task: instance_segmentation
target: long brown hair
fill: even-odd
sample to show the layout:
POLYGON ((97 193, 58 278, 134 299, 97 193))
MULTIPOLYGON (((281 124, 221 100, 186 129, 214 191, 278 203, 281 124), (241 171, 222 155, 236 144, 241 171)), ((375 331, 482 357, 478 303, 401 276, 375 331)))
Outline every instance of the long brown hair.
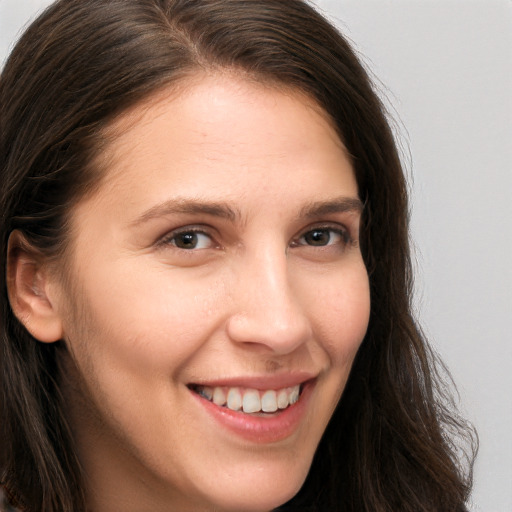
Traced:
POLYGON ((311 96, 330 115, 352 159, 361 198, 365 204, 361 234, 361 246, 371 285, 371 316, 368 332, 358 353, 347 387, 321 442, 305 484, 296 497, 282 507, 282 511, 461 512, 471 487, 472 433, 452 411, 450 397, 442 377, 442 366, 435 358, 411 314, 412 277, 409 251, 407 191, 401 164, 385 112, 366 73, 345 39, 314 8, 299 0, 59 0, 29 27, 11 54, 0 79, 0 163, 1 245, 0 408, 1 428, 0 465, 2 484, 14 502, 31 512, 81 511, 86 509, 80 465, 60 401, 59 355, 66 343, 39 344, 15 318, 9 304, 5 279, 7 239, 13 230, 20 230, 31 245, 47 257, 62 256, 66 246, 68 213, 75 202, 95 186, 102 175, 93 163, 102 148, 104 130, 119 114, 161 88, 169 86, 199 69, 229 69, 264 82, 295 88, 311 96), (461 456, 460 446, 470 447, 461 456))

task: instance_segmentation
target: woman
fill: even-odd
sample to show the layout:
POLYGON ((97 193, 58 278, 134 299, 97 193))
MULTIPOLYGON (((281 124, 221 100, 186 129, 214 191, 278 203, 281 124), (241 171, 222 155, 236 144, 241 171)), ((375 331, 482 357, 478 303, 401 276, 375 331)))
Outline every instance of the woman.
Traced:
POLYGON ((471 484, 456 453, 465 425, 447 409, 434 359, 411 315, 406 187, 395 145, 382 108, 361 65, 343 38, 314 9, 301 2, 222 0, 68 0, 57 2, 28 29, 7 61, 0 83, 2 242, 2 417, 1 482, 12 503, 27 511, 213 511, 328 511, 464 511, 471 484))

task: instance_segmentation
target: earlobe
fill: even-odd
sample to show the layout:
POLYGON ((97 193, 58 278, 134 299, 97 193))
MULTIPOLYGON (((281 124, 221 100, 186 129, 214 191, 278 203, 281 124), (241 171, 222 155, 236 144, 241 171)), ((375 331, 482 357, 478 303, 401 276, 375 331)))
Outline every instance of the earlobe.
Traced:
POLYGON ((13 231, 10 236, 8 244, 7 265, 7 284, 9 300, 14 314, 30 333, 33 337, 42 342, 49 343, 61 340, 63 333, 61 319, 50 294, 52 278, 50 274, 48 266, 38 250, 30 246, 20 231, 13 231))

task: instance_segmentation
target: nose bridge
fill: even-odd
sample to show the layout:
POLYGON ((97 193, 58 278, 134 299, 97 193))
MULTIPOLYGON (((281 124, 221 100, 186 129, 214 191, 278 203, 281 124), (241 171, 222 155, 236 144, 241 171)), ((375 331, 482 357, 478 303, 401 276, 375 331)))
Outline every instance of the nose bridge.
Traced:
POLYGON ((286 251, 277 244, 266 244, 251 253, 246 254, 238 269, 234 312, 229 323, 229 334, 234 341, 265 345, 276 352, 285 353, 292 351, 305 341, 309 335, 309 322, 294 288, 290 273, 286 251))

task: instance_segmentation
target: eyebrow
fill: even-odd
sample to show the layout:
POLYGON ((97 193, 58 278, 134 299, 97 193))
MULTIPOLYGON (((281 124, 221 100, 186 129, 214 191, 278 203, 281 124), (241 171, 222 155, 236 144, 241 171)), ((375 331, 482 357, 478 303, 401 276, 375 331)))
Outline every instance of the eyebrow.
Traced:
POLYGON ((341 197, 332 199, 333 200, 313 202, 303 207, 300 212, 299 217, 308 218, 314 218, 337 213, 362 213, 364 206, 360 199, 351 197, 341 197))
POLYGON ((205 201, 193 198, 189 199, 174 198, 156 205, 147 210, 133 221, 132 225, 137 226, 153 219, 175 214, 202 215, 207 215, 222 218, 234 222, 241 218, 241 214, 226 203, 222 202, 217 202, 205 201))
MULTIPOLYGON (((191 198, 174 198, 158 204, 145 211, 131 223, 135 227, 151 220, 175 214, 194 215, 207 215, 222 218, 232 222, 239 221, 242 217, 240 212, 224 202, 214 202, 191 198)), ((301 209, 297 218, 314 218, 329 214, 350 212, 361 213, 363 209, 363 204, 358 198, 344 197, 340 197, 332 200, 313 202, 308 204, 301 209)))

